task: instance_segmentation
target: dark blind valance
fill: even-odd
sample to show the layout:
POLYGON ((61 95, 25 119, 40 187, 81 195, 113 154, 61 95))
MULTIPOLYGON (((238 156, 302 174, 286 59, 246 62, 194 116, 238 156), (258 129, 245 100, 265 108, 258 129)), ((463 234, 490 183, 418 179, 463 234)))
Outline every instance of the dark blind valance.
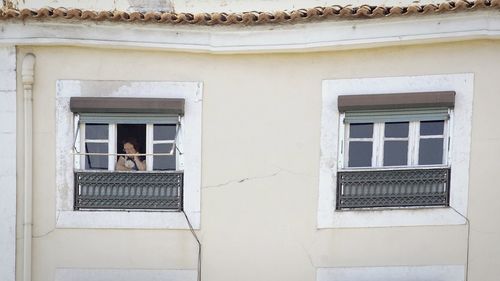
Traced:
POLYGON ((344 121, 346 123, 362 123, 385 122, 397 122, 420 121, 428 121, 445 120, 449 119, 448 108, 444 107, 445 108, 424 108, 402 109, 374 110, 346 111, 344 121))
POLYGON ((438 92, 401 93, 391 94, 381 94, 359 95, 342 95, 338 97, 338 111, 343 112, 357 110, 373 110, 394 109, 417 108, 450 108, 454 107, 455 99, 455 91, 440 91, 438 92))
POLYGON ((100 97, 71 97, 70 102, 70 108, 72 112, 79 113, 137 113, 160 114, 165 114, 184 115, 184 107, 185 101, 184 99, 170 98, 122 98, 100 97))

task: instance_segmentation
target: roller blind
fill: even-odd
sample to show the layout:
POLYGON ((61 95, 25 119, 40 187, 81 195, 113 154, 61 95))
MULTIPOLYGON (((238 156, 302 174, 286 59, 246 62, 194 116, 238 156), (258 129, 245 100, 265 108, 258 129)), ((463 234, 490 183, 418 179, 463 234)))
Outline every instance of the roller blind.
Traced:
POLYGON ((101 97, 71 97, 70 102, 70 108, 72 112, 79 113, 127 113, 163 114, 184 115, 185 99, 169 98, 135 98, 101 97))
POLYGON ((345 112, 344 123, 364 123, 387 122, 395 122, 418 121, 422 121, 445 120, 449 119, 448 108, 443 107, 441 108, 432 108, 410 109, 405 110, 399 109, 375 110, 349 111, 345 112))
POLYGON ((455 101, 455 91, 439 91, 437 92, 398 93, 386 94, 352 95, 342 95, 338 97, 338 108, 340 112, 344 112, 362 110, 373 110, 396 109, 428 108, 453 108, 455 101))

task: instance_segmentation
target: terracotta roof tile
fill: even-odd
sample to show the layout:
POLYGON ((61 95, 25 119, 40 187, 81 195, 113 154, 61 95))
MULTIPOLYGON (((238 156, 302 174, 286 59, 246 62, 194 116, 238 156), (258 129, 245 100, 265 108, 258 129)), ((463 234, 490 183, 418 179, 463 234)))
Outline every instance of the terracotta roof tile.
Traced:
POLYGON ((92 21, 135 22, 177 24, 216 25, 233 25, 237 24, 244 25, 276 24, 291 23, 329 19, 345 20, 350 19, 364 19, 399 16, 424 15, 453 12, 471 11, 481 9, 493 9, 500 10, 500 0, 456 0, 437 4, 431 4, 423 5, 413 4, 404 7, 396 6, 391 7, 363 5, 357 7, 336 5, 324 7, 316 7, 308 9, 300 9, 291 11, 263 12, 223 13, 197 13, 149 12, 99 11, 59 8, 42 8, 37 10, 27 9, 18 10, 5 8, 0 10, 0 20, 17 19, 21 20, 32 19, 67 19, 92 21))

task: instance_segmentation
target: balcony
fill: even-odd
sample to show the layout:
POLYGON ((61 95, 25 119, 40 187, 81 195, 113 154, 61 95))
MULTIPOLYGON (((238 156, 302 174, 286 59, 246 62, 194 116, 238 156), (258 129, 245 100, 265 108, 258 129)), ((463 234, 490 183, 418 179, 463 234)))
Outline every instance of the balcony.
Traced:
POLYGON ((100 171, 78 171, 74 173, 75 180, 74 207, 75 210, 94 210, 98 209, 105 210, 113 209, 126 210, 165 210, 182 211, 183 185, 183 172, 176 171, 154 172, 132 172, 100 171))
POLYGON ((449 206, 450 168, 420 168, 418 169, 365 170, 339 171, 337 179, 337 196, 336 209, 346 209, 388 207, 436 206, 449 206))

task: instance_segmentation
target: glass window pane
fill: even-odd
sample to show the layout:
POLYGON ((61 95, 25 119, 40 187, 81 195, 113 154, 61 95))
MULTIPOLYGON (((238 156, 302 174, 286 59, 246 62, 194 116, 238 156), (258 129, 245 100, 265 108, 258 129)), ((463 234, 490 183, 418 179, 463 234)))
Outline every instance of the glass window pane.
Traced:
POLYGON ((419 165, 443 164, 443 138, 438 138, 434 139, 420 139, 419 150, 419 165))
POLYGON ((420 135, 443 135, 444 127, 444 121, 440 120, 442 121, 421 121, 420 124, 420 135))
POLYGON ((349 144, 349 160, 348 167, 371 167, 372 155, 372 142, 366 142, 350 141, 349 144))
MULTIPOLYGON (((85 169, 108 169, 108 156, 106 155, 86 155, 85 160, 85 169)), ((85 149, 86 153, 108 153, 108 144, 106 143, 86 143, 85 145, 85 149)))
POLYGON ((373 134, 373 123, 362 123, 358 124, 350 124, 350 138, 372 138, 373 134))
POLYGON ((408 162, 407 163, 408 149, 408 141, 384 141, 384 161, 383 166, 406 166, 408 162))
POLYGON ((154 127, 154 140, 174 140, 176 135, 176 125, 174 124, 155 124, 154 127))
POLYGON ((409 126, 409 122, 387 122, 389 123, 385 123, 385 137, 398 137, 403 138, 408 137, 409 126))
MULTIPOLYGON (((176 170, 175 151, 174 149, 174 155, 158 156, 154 156, 154 161, 153 170, 176 170)), ((156 153, 168 153, 172 150, 173 144, 154 144, 153 149, 155 154, 156 153)))
POLYGON ((117 134, 116 141, 117 151, 120 153, 126 152, 124 150, 124 146, 127 142, 132 146, 135 151, 139 153, 144 153, 146 150, 146 124, 116 124, 116 130, 117 134))
POLYGON ((85 127, 85 138, 88 139, 96 139, 107 140, 108 138, 108 124, 86 124, 85 127))

